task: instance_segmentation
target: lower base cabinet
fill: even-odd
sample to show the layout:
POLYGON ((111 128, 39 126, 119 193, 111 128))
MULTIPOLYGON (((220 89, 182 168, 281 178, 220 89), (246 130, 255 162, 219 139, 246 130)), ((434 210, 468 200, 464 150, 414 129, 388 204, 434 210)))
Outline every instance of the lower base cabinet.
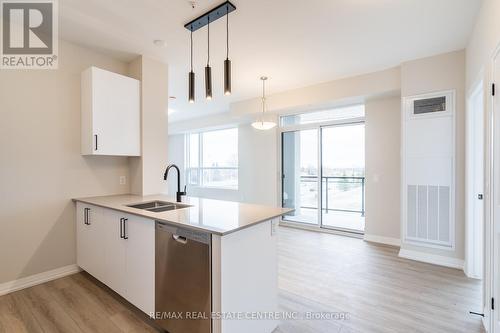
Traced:
POLYGON ((155 277, 155 221, 109 209, 88 205, 78 202, 77 207, 77 263, 80 267, 115 291, 135 306, 147 314, 154 313, 155 277))

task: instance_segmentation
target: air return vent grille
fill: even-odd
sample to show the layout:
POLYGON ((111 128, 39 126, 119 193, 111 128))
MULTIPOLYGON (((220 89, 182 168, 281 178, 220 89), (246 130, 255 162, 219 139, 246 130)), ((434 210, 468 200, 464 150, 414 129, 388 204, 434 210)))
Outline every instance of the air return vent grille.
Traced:
POLYGON ((434 244, 442 246, 451 246, 450 233, 451 226, 450 211, 450 186, 408 185, 407 200, 407 228, 406 235, 408 240, 434 244))
POLYGON ((446 96, 438 97, 423 99, 419 99, 414 101, 413 110, 413 114, 416 115, 430 113, 446 111, 446 96))

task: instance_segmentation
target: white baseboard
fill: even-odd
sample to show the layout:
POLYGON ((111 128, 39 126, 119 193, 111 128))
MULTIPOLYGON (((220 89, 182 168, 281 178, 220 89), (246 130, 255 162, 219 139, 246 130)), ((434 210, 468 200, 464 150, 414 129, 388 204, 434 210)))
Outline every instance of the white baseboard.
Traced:
POLYGON ((464 269, 463 269, 465 274, 468 278, 481 280, 483 279, 482 274, 478 274, 472 270, 468 269, 467 265, 464 259, 464 269))
POLYGON ((79 272, 81 269, 75 264, 70 265, 48 271, 22 278, 6 282, 0 284, 0 296, 40 284, 53 280, 79 272))
POLYGON ((388 245, 393 246, 400 247, 401 243, 400 239, 398 238, 386 237, 375 235, 365 234, 364 236, 364 240, 370 242, 388 245))
POLYGON ((425 253, 423 252, 404 249, 401 249, 399 253, 399 257, 423 262, 443 266, 453 268, 462 269, 463 271, 464 265, 464 260, 459 259, 450 257, 432 254, 425 253))

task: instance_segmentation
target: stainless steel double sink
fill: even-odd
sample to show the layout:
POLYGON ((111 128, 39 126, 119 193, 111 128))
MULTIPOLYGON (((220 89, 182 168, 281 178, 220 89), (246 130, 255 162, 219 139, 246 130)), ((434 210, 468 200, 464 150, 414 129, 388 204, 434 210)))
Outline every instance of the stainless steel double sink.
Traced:
POLYGON ((155 200, 155 201, 146 202, 142 203, 127 205, 127 207, 135 208, 144 210, 152 212, 161 212, 174 210, 191 207, 190 205, 179 203, 177 203, 162 201, 155 200))

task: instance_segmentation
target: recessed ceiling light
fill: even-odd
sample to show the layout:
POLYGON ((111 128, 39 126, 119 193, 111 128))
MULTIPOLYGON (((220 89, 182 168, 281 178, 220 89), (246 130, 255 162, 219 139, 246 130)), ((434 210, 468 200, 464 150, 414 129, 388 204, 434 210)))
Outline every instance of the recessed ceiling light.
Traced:
POLYGON ((176 99, 176 96, 169 96, 169 99, 174 100, 176 99))
POLYGON ((176 112, 177 112, 177 110, 169 108, 168 111, 168 115, 170 115, 176 112))
POLYGON ((166 42, 165 40, 157 39, 153 41, 154 45, 158 47, 164 47, 166 46, 166 42))

